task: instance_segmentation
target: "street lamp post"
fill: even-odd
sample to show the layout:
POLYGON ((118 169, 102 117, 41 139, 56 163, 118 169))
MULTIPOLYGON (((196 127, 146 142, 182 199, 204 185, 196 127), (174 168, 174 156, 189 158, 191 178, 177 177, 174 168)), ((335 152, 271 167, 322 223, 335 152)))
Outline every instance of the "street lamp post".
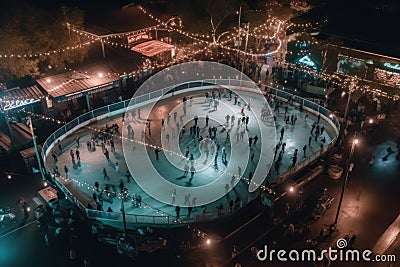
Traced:
POLYGON ((238 13, 238 37, 237 56, 238 56, 240 46, 241 36, 241 17, 242 7, 241 5, 238 13))
POLYGON ((336 214, 334 224, 336 227, 338 220, 340 211, 343 199, 344 193, 348 178, 349 174, 352 170, 354 166, 354 165, 351 161, 355 148, 355 147, 358 143, 358 139, 356 138, 357 134, 357 132, 355 132, 353 137, 352 144, 349 157, 349 162, 347 165, 347 169, 345 178, 342 185, 341 193, 339 201, 339 203, 336 214))
POLYGON ((246 27, 247 27, 246 35, 245 46, 244 51, 243 55, 244 53, 244 58, 242 64, 241 71, 243 74, 244 68, 246 57, 247 48, 248 44, 249 34, 250 27, 250 23, 247 23, 246 27))
POLYGON ((346 106, 344 114, 344 119, 346 122, 346 130, 347 128, 347 116, 352 93, 355 89, 357 85, 357 76, 354 76, 350 83, 348 95, 346 106))
POLYGON ((28 117, 28 122, 30 129, 32 137, 34 148, 36 156, 38 162, 38 166, 41 176, 42 180, 46 180, 46 178, 43 170, 41 161, 37 145, 36 136, 34 132, 32 120, 31 116, 28 117))

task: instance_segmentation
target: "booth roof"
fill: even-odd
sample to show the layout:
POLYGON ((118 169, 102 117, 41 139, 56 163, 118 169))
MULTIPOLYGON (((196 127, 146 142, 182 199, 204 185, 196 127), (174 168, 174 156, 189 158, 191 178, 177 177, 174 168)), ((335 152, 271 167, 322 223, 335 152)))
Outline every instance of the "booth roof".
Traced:
POLYGON ((66 95, 79 92, 97 86, 111 82, 118 79, 118 75, 114 74, 107 66, 103 65, 98 65, 86 68, 59 74, 37 80, 38 84, 50 95, 55 98, 66 95))
POLYGON ((43 78, 37 80, 37 83, 50 95, 54 98, 56 98, 85 91, 120 79, 121 75, 127 74, 139 68, 141 63, 136 59, 127 55, 124 59, 105 63, 93 64, 72 71, 66 72, 43 78))
POLYGON ((140 53, 145 56, 150 57, 151 57, 174 48, 174 46, 157 40, 152 40, 137 45, 130 49, 133 51, 140 53))
MULTIPOLYGON (((19 152, 23 159, 28 159, 36 156, 36 152, 34 147, 29 147, 29 148, 19 151, 19 152)), ((38 145, 38 149, 39 153, 41 152, 42 148, 42 146, 40 145, 38 145)))
POLYGON ((11 99, 34 99, 36 100, 45 97, 45 95, 43 91, 36 85, 35 85, 23 88, 14 88, 6 90, 4 90, 1 95, 0 93, 0 98, 11 99))

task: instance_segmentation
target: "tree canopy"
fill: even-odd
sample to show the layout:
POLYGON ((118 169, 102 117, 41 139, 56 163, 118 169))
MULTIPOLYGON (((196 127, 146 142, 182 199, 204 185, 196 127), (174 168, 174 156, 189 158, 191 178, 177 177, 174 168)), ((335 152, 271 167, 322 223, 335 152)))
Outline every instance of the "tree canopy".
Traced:
POLYGON ((51 69, 64 69, 67 63, 80 62, 87 56, 87 48, 70 49, 82 43, 80 37, 69 30, 66 25, 67 22, 82 27, 84 23, 84 14, 80 9, 63 6, 54 10, 44 10, 25 5, 13 10, 7 14, 0 27, 0 80, 3 81, 26 76, 37 77, 44 71, 51 69))

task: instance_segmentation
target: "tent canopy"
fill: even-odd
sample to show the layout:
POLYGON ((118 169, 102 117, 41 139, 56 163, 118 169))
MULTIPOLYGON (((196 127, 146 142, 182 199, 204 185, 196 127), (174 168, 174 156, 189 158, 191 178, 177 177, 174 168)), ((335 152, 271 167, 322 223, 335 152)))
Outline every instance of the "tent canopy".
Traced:
POLYGON ((150 41, 144 42, 133 47, 131 50, 139 53, 143 55, 148 57, 152 57, 156 55, 172 49, 174 48, 174 46, 157 40, 152 40, 150 41))

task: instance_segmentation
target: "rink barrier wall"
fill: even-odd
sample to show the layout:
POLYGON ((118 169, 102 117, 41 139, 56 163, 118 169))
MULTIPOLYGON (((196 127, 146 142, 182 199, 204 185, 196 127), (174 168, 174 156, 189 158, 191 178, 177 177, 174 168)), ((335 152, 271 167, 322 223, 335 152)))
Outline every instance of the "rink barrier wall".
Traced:
MULTIPOLYGON (((163 99, 179 94, 184 94, 192 91, 214 89, 216 85, 224 88, 252 92, 260 92, 261 89, 252 81, 248 81, 235 79, 204 79, 206 80, 191 81, 171 86, 126 100, 95 109, 83 114, 67 123, 58 129, 45 140, 42 147, 42 156, 44 163, 46 173, 51 175, 57 187, 91 219, 101 219, 105 222, 122 222, 122 214, 118 212, 108 212, 89 209, 77 198, 70 192, 60 179, 66 179, 55 175, 47 167, 46 161, 48 156, 51 151, 57 144, 58 140, 61 141, 81 128, 98 121, 121 114, 132 108, 139 108, 157 101, 162 95, 163 99)), ((265 86, 264 96, 267 91, 275 96, 282 101, 287 101, 291 96, 293 99, 293 105, 298 106, 302 105, 305 110, 317 116, 321 113, 321 119, 329 123, 334 132, 332 139, 328 146, 316 152, 303 160, 277 178, 277 183, 281 183, 287 180, 288 178, 316 160, 329 150, 335 143, 339 134, 340 123, 337 117, 329 110, 311 101, 270 86, 265 86)), ((177 224, 174 215, 161 216, 126 214, 126 219, 127 223, 140 224, 177 224)), ((256 191, 249 194, 248 199, 236 203, 233 209, 226 208, 221 211, 209 211, 204 214, 195 216, 195 221, 209 221, 217 218, 222 215, 229 214, 255 199, 260 194, 256 191)))

